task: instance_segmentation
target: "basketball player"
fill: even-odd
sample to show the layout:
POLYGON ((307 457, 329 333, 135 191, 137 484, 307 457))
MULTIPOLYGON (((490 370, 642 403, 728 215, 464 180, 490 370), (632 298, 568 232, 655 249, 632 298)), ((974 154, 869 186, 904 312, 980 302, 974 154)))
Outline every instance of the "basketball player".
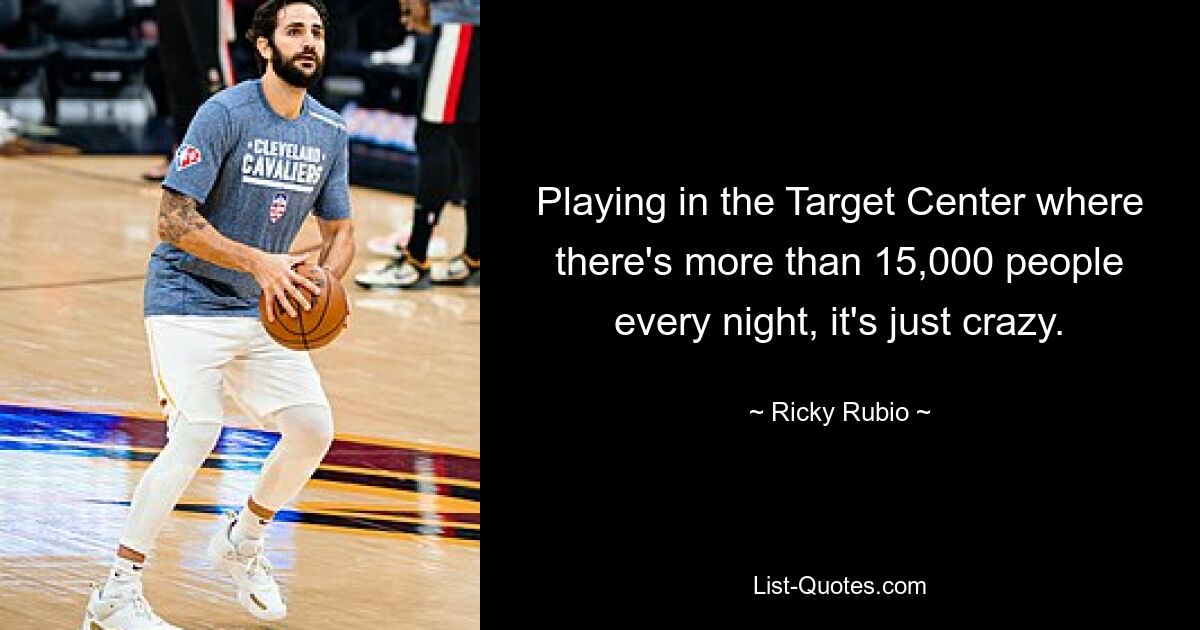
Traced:
POLYGON ((320 0, 268 0, 257 10, 248 36, 257 50, 262 77, 219 92, 198 110, 165 180, 157 227, 162 241, 150 257, 145 288, 145 318, 153 369, 168 422, 168 442, 138 483, 110 575, 89 597, 83 628, 113 630, 173 628, 153 612, 142 594, 141 573, 162 526, 191 479, 216 444, 222 425, 222 386, 253 417, 278 428, 282 437, 264 464, 256 486, 240 513, 226 513, 208 547, 208 556, 233 580, 237 601, 258 620, 278 620, 287 610, 264 552, 264 530, 278 511, 301 490, 324 456, 333 437, 332 413, 309 355, 283 348, 268 336, 257 317, 258 299, 267 300, 269 320, 280 309, 296 314, 288 296, 309 309, 299 286, 317 293, 317 287, 293 270, 303 258, 286 253, 309 211, 318 216, 323 242, 318 263, 341 279, 354 255, 347 176, 348 134, 340 118, 305 92, 322 74, 327 11, 320 0))
POLYGON ((480 0, 399 0, 406 25, 411 31, 434 34, 433 55, 423 63, 424 81, 416 138, 418 154, 418 179, 411 234, 407 246, 398 250, 395 259, 380 270, 362 272, 355 276, 356 283, 368 289, 425 289, 437 284, 480 286, 480 0), (466 190, 467 235, 464 253, 452 261, 446 277, 432 277, 427 252, 432 230, 454 189, 454 161, 457 148, 466 190))

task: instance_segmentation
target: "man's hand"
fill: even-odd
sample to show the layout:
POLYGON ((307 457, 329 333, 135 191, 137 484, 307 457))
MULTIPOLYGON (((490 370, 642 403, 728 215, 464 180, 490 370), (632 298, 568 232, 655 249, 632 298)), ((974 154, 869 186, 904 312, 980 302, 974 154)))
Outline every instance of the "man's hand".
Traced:
POLYGON ((427 34, 432 33, 433 29, 431 22, 430 9, 428 0, 399 0, 401 12, 401 22, 408 30, 423 34, 427 34))
POLYGON ((311 309, 311 305, 299 289, 300 285, 316 295, 321 291, 312 281, 295 272, 294 267, 305 261, 305 257, 289 254, 274 254, 262 253, 252 270, 252 274, 263 290, 263 296, 269 321, 275 321, 276 304, 282 306, 284 311, 293 318, 298 315, 288 296, 294 299, 306 310, 311 309))

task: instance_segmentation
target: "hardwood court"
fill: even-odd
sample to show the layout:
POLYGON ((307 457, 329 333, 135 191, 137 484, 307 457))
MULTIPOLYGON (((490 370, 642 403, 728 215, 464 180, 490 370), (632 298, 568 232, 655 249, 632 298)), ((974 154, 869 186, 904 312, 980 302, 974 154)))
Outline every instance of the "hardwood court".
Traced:
MULTIPOLYGON (((229 423, 220 445, 187 491, 164 533, 145 577, 147 597, 164 618, 184 628, 469 628, 480 623, 479 448, 480 289, 436 289, 428 292, 372 294, 348 284, 351 326, 334 344, 313 354, 336 416, 338 439, 314 480, 268 533, 268 549, 290 606, 287 620, 267 626, 255 620, 234 603, 231 586, 209 567, 202 550, 221 509, 233 509, 248 494, 262 460, 276 439, 228 403, 229 423)), ((141 314, 142 279, 148 255, 157 242, 154 228, 160 189, 138 177, 157 157, 23 157, 0 160, 0 471, 0 627, 78 628, 90 581, 104 578, 136 481, 163 443, 141 314)), ((373 262, 364 245, 369 237, 391 232, 409 220, 412 198, 356 188, 352 191, 359 249, 355 271, 373 262)), ((450 207, 439 231, 453 253, 462 245, 462 210, 450 207)), ((313 224, 296 241, 299 250, 320 241, 313 224)))

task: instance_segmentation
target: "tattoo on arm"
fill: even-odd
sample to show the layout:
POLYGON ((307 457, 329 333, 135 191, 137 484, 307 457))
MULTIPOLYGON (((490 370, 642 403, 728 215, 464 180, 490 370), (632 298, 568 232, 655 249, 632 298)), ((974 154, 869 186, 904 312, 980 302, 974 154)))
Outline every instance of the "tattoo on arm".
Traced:
POLYGON ((158 220, 158 229, 160 237, 168 242, 177 244, 181 238, 194 231, 201 230, 208 225, 207 221, 197 210, 198 204, 196 200, 168 189, 164 189, 158 220))

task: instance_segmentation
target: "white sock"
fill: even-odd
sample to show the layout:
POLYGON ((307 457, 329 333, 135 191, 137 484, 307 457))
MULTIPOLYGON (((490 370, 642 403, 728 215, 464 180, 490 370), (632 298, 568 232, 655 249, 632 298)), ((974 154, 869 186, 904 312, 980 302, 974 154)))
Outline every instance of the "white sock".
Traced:
POLYGON ((258 540, 263 538, 266 527, 271 521, 262 519, 251 511, 248 507, 243 507, 231 531, 230 536, 231 541, 235 543, 239 543, 245 540, 258 540))

